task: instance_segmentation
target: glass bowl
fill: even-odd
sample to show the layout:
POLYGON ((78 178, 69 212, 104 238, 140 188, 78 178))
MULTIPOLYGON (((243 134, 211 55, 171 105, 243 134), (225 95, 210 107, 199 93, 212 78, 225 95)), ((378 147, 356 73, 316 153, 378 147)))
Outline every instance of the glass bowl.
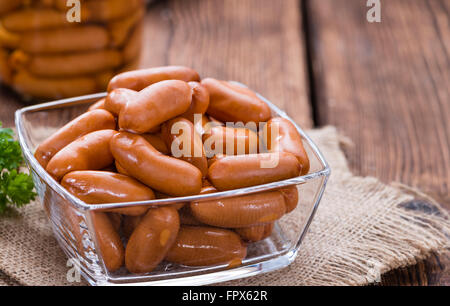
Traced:
POLYGON ((17 131, 26 162, 31 172, 39 198, 51 224, 56 239, 67 256, 80 270, 81 275, 92 285, 203 285, 252 276, 283 268, 293 262, 297 254, 320 201, 330 174, 330 168, 318 148, 302 129, 282 111, 265 98, 260 96, 271 108, 273 115, 286 118, 294 124, 301 135, 310 160, 310 172, 306 175, 268 184, 217 193, 140 202, 102 204, 98 205, 87 204, 70 194, 43 169, 34 157, 33 154, 38 145, 58 129, 85 111, 93 103, 106 96, 106 92, 91 95, 56 101, 28 107, 18 110, 15 115, 17 131), (136 206, 145 204, 150 207, 233 197, 282 188, 295 185, 299 193, 299 202, 294 211, 285 215, 276 222, 271 236, 261 241, 249 244, 246 257, 239 266, 220 265, 203 267, 189 267, 163 261, 153 272, 144 274, 131 274, 124 267, 112 273, 106 269, 98 243, 91 214, 100 209, 136 206))

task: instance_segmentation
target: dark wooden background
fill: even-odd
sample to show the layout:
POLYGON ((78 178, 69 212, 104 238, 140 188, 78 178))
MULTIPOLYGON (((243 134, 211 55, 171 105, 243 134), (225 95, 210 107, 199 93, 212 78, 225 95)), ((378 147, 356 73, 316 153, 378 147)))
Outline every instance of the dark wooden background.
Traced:
MULTIPOLYGON (((397 181, 420 189, 433 197, 450 211, 449 184, 450 180, 450 0, 382 0, 382 23, 368 23, 366 19, 366 0, 175 0, 170 1, 158 1, 150 6, 146 21, 143 66, 156 66, 174 64, 192 66, 204 76, 238 80, 247 84, 286 110, 289 115, 306 128, 331 124, 351 138, 355 145, 345 150, 354 174, 375 176, 385 182, 397 181)), ((450 254, 433 255, 416 265, 395 270, 383 276, 382 285, 450 285, 450 254)), ((13 124, 13 111, 23 105, 17 97, 5 88, 1 88, 0 101, 0 119, 7 127, 13 124)))

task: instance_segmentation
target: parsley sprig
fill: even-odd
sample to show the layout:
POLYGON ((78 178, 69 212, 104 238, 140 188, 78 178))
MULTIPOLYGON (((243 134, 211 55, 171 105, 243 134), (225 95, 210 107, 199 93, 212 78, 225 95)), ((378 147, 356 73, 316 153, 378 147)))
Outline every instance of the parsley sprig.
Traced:
POLYGON ((23 165, 23 157, 19 143, 14 138, 14 133, 12 129, 2 127, 2 123, 0 121, 0 214, 4 214, 9 209, 13 207, 21 207, 27 204, 31 201, 35 199, 34 185, 31 176, 25 173, 20 173, 20 166, 23 165))

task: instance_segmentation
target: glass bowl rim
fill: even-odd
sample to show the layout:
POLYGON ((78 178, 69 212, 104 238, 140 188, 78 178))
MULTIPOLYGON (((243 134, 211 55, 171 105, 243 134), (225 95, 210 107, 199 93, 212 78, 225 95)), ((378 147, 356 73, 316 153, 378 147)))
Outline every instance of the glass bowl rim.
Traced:
MULTIPOLYGON (((146 205, 150 206, 167 205, 183 202, 203 201, 244 195, 302 184, 322 176, 329 177, 331 172, 329 165, 318 147, 304 131, 283 111, 264 97, 257 93, 258 97, 268 104, 271 109, 280 117, 287 119, 294 125, 304 141, 306 141, 323 168, 315 172, 293 178, 266 184, 208 194, 177 197, 166 199, 158 199, 147 201, 100 204, 88 204, 69 193, 66 189, 50 176, 43 167, 39 164, 31 150, 26 143, 26 131, 24 125, 23 114, 42 111, 74 105, 80 105, 86 103, 92 103, 92 100, 106 98, 107 92, 93 94, 64 99, 25 107, 20 109, 15 112, 15 122, 20 145, 22 149, 24 156, 29 165, 39 176, 47 184, 61 196, 72 203, 78 209, 85 211, 90 211, 146 205)), ((239 85, 245 87, 242 83, 231 81, 239 85)))

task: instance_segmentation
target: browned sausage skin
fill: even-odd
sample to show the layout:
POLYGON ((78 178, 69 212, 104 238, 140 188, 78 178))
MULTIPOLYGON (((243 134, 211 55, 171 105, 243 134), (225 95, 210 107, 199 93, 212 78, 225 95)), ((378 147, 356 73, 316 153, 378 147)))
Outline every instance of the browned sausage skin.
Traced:
POLYGON ((251 227, 243 228, 236 229, 236 232, 246 241, 251 242, 255 242, 260 241, 268 237, 272 234, 274 224, 272 221, 272 223, 261 225, 251 227))
POLYGON ((184 114, 180 115, 193 123, 194 123, 195 115, 201 115, 205 114, 208 108, 210 99, 209 93, 205 87, 198 82, 190 82, 188 83, 192 90, 192 102, 188 110, 184 114))
POLYGON ((93 227, 96 233, 97 240, 102 257, 106 267, 110 272, 114 272, 122 266, 124 262, 125 252, 122 242, 119 235, 115 229, 110 219, 106 213, 98 212, 93 212, 91 215, 92 219, 93 227))
POLYGON ((201 80, 198 74, 195 70, 181 66, 168 66, 166 67, 158 67, 125 72, 114 77, 110 82, 108 87, 108 91, 111 91, 117 88, 126 88, 139 91, 153 84, 166 80, 179 80, 187 82, 201 80))
POLYGON ((188 266, 205 266, 221 264, 227 264, 231 266, 235 266, 240 264, 247 254, 247 250, 246 246, 235 232, 229 230, 210 227, 198 226, 182 226, 173 246, 169 251, 166 257, 168 261, 188 266))
POLYGON ((170 119, 180 115, 187 111, 192 102, 192 91, 189 85, 185 81, 171 80, 158 82, 150 86, 139 92, 133 100, 128 102, 121 110, 119 116, 119 126, 121 130, 132 132, 140 134, 148 132, 162 123, 170 119))
POLYGON ((278 152, 276 151, 288 152, 296 156, 302 166, 302 170, 301 174, 304 175, 308 173, 310 168, 310 162, 303 145, 302 139, 296 128, 288 119, 277 117, 269 120, 263 130, 264 140, 266 141, 267 149, 271 152, 278 152))
POLYGON ((265 153, 245 155, 227 156, 218 158, 210 167, 208 173, 208 180, 219 190, 230 190, 259 185, 283 180, 295 177, 299 175, 301 170, 301 166, 295 156, 289 153, 281 152, 275 153, 265 153))
POLYGON ((111 151, 115 159, 126 172, 131 176, 137 179, 148 186, 171 196, 179 196, 194 195, 200 192, 202 185, 202 174, 196 167, 184 161, 164 155, 158 151, 152 146, 141 136, 125 132, 119 132, 111 141, 111 151))
POLYGON ((180 227, 178 212, 173 207, 164 207, 158 208, 150 209, 146 215, 141 220, 132 234, 127 245, 125 257, 125 263, 128 270, 133 273, 143 273, 150 272, 163 260, 167 253, 174 243, 180 227))
POLYGON ((299 194, 298 190, 296 186, 292 186, 280 189, 279 188, 279 192, 281 192, 285 200, 286 206, 286 213, 290 213, 291 212, 297 207, 299 199, 299 194))
POLYGON ((125 106, 129 101, 132 101, 137 98, 138 92, 128 89, 123 88, 119 88, 110 92, 105 99, 104 108, 113 114, 113 115, 117 116, 121 113, 120 112, 125 106))
MULTIPOLYGON (((64 176, 60 184, 71 193, 86 203, 91 204, 100 204, 111 203, 128 202, 147 201, 152 200, 156 197, 151 189, 132 178, 121 174, 103 171, 74 171, 64 176)), ((133 206, 127 207, 104 210, 126 215, 137 216, 144 214, 149 208, 145 206, 133 206)))
POLYGON ((173 156, 190 163, 199 169, 204 177, 206 177, 208 170, 208 165, 201 138, 196 132, 193 123, 183 117, 178 117, 168 121, 162 125, 162 136, 166 144, 173 156))
POLYGON ((73 120, 57 131, 57 132, 40 144, 35 153, 35 156, 39 163, 45 168, 54 155, 66 146, 78 138, 94 131, 108 129, 115 129, 116 123, 112 114, 104 110, 98 109, 100 110, 94 110, 83 114, 73 120))
POLYGON ((191 202, 190 209, 193 216, 199 221, 208 225, 226 228, 238 228, 254 226, 272 222, 282 217, 286 211, 284 196, 279 191, 270 191, 261 193, 229 198, 214 200, 210 200, 199 202, 191 202))
POLYGON ((271 112, 269 107, 266 103, 259 99, 255 93, 250 90, 231 83, 210 78, 205 78, 200 83, 208 89, 210 96, 210 102, 207 113, 217 119, 224 122, 241 122, 245 123, 252 122, 256 124, 269 120, 271 116, 271 112))
POLYGON ((61 150, 51 159, 46 168, 47 172, 57 180, 61 180, 63 176, 70 172, 80 170, 99 170, 105 168, 113 163, 114 159, 110 150, 110 140, 117 132, 113 130, 100 130, 88 134, 72 142, 61 150))
POLYGON ((211 158, 213 151, 216 155, 218 153, 232 155, 254 154, 258 153, 259 141, 258 135, 250 129, 242 128, 236 128, 220 126, 215 126, 210 129, 209 133, 204 134, 203 139, 205 147, 208 152, 207 156, 211 158))

